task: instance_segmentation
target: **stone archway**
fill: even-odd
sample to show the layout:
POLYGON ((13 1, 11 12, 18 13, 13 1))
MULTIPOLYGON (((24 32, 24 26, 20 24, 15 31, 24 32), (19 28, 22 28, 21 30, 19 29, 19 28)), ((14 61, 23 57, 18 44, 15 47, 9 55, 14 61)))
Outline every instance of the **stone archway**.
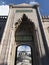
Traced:
POLYGON ((15 60, 15 65, 20 65, 18 64, 23 65, 27 65, 25 64, 29 65, 33 65, 32 62, 32 57, 31 48, 32 50, 31 46, 27 45, 23 45, 25 44, 21 45, 20 44, 17 48, 16 46, 16 52, 15 57, 16 55, 15 60))
POLYGON ((16 42, 16 48, 17 48, 17 46, 22 45, 22 44, 28 45, 32 47, 31 52, 32 52, 32 58, 33 60, 32 61, 33 63, 32 63, 33 65, 39 65, 39 51, 38 51, 38 43, 37 44, 36 31, 35 31, 35 26, 34 23, 30 19, 28 19, 28 17, 24 13, 22 18, 21 21, 19 20, 20 23, 15 23, 15 27, 17 27, 17 28, 15 29, 15 42, 16 42), (18 27, 17 26, 18 26, 18 27))

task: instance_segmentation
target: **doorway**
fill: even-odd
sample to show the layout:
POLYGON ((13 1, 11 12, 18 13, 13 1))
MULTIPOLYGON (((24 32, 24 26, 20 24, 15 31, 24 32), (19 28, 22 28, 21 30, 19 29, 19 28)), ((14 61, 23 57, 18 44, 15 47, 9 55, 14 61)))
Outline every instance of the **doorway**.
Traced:
POLYGON ((15 65, 32 65, 32 58, 31 47, 27 45, 21 45, 16 48, 15 61, 15 65))

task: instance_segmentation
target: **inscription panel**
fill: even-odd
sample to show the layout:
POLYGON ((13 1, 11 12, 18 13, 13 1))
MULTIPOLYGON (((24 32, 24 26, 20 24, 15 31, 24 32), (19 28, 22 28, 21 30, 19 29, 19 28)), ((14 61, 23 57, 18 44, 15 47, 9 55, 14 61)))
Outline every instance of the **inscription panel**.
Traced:
POLYGON ((16 10, 17 14, 19 11, 20 13, 25 12, 33 12, 33 10, 16 10))

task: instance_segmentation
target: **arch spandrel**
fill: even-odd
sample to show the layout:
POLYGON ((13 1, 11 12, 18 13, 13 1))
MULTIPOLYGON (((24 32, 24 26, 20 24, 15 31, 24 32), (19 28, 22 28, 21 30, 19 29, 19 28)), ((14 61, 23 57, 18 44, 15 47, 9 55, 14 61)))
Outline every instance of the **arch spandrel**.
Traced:
POLYGON ((35 23, 30 19, 26 13, 24 14, 22 14, 20 18, 15 22, 15 27, 18 27, 16 29, 19 27, 22 22, 25 22, 25 20, 31 23, 31 25, 32 23, 35 28, 35 23))
POLYGON ((26 26, 30 26, 30 30, 31 28, 35 29, 35 25, 34 22, 31 21, 26 15, 27 14, 23 14, 22 18, 18 20, 15 24, 15 31, 16 31, 20 30, 23 26, 24 28, 24 24, 26 26))

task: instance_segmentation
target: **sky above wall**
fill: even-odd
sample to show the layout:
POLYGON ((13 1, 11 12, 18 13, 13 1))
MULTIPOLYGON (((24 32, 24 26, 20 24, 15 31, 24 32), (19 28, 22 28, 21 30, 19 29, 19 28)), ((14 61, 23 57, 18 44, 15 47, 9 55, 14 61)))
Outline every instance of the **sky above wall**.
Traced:
POLYGON ((0 15, 4 15, 4 14, 7 14, 8 15, 8 12, 9 12, 9 7, 7 5, 9 5, 9 4, 20 4, 20 3, 28 3, 28 4, 32 4, 33 1, 38 2, 40 4, 40 12, 41 12, 41 15, 49 15, 49 0, 0 0, 0 15), (4 6, 1 6, 1 5, 4 5, 4 6), (4 12, 6 12, 4 13, 4 12), (6 6, 5 6, 6 5, 6 6))

